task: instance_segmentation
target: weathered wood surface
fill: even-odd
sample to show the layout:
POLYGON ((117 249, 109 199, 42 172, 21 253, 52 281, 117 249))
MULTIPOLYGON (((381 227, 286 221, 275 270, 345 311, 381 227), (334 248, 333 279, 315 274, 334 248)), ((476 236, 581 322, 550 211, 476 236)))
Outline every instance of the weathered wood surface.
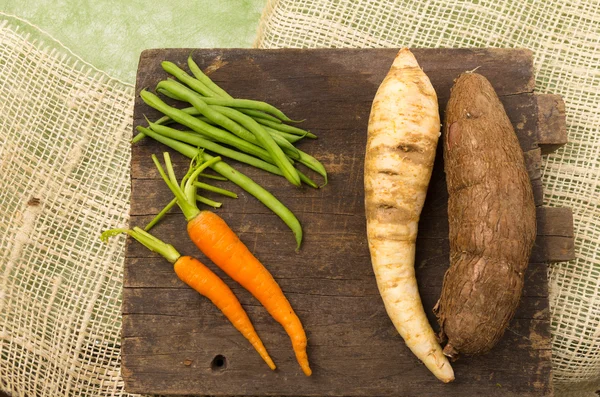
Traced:
MULTIPOLYGON (((505 336, 489 355, 462 358, 454 364, 457 380, 451 385, 440 384, 409 351, 387 317, 375 283, 366 242, 363 196, 363 160, 370 103, 397 50, 195 50, 195 58, 203 69, 219 64, 211 77, 234 96, 265 100, 279 107, 292 118, 307 118, 302 126, 318 134, 319 140, 306 140, 298 145, 322 161, 330 173, 330 183, 321 190, 292 188, 284 179, 229 161, 233 165, 266 187, 296 214, 304 226, 305 236, 301 253, 295 253, 293 235, 281 221, 254 198, 230 183, 216 183, 238 192, 239 200, 227 200, 219 213, 272 272, 305 325, 309 340, 308 353, 314 373, 309 379, 300 373, 287 336, 252 296, 229 279, 197 250, 187 238, 184 217, 175 209, 153 232, 176 246, 182 253, 196 255, 226 280, 241 301, 279 369, 272 373, 243 337, 226 320, 210 302, 182 284, 166 262, 134 242, 128 241, 124 277, 123 306, 122 373, 129 392, 219 395, 457 395, 551 395, 551 363, 546 262, 573 258, 572 214, 566 209, 538 207, 538 237, 528 272, 521 304, 505 336), (226 369, 210 366, 217 355, 225 357, 226 369)), ((455 50, 426 49, 413 51, 430 77, 444 109, 453 80, 459 73, 476 68, 495 86, 514 125, 524 151, 538 206, 542 205, 541 164, 542 142, 555 148, 565 137, 547 129, 561 124, 564 113, 552 110, 553 96, 533 95, 534 83, 531 52, 523 50, 455 50), (539 120, 541 102, 545 119, 539 120)), ((438 328, 430 310, 438 299, 448 260, 447 195, 441 154, 437 160, 420 226, 416 262, 420 293, 433 326, 438 328)), ((149 156, 166 149, 147 138, 133 148, 131 225, 145 225, 172 197, 157 175, 149 156)), ((141 55, 136 92, 167 77, 159 65, 165 58, 184 66, 190 49, 147 50, 141 55)), ((134 125, 143 124, 143 115, 153 118, 158 115, 136 97, 134 125)), ((173 155, 178 176, 188 166, 188 159, 173 155)))

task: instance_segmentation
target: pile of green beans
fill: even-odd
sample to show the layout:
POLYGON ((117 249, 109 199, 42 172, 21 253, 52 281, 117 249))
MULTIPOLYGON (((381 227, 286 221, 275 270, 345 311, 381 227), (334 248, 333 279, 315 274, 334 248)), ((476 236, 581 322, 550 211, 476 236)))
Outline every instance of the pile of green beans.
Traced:
MULTIPOLYGON (((137 126, 138 133, 131 142, 135 143, 147 136, 158 141, 188 157, 209 159, 213 158, 207 151, 219 156, 230 158, 282 177, 295 186, 307 185, 313 188, 320 187, 296 166, 301 164, 322 177, 324 186, 327 182, 327 173, 323 164, 313 157, 295 147, 295 143, 305 138, 314 139, 318 137, 310 132, 286 123, 299 123, 288 117, 280 110, 266 102, 234 98, 210 79, 193 60, 191 54, 187 61, 191 75, 172 62, 165 61, 161 63, 162 68, 173 77, 159 82, 156 88, 157 93, 176 100, 188 103, 191 107, 179 108, 169 105, 157 95, 144 89, 139 93, 144 102, 164 115, 154 122, 147 120, 148 126, 137 126), (170 123, 178 123, 188 131, 171 128, 170 123)), ((302 238, 302 229, 296 216, 270 193, 248 177, 222 161, 218 161, 211 168, 255 197, 282 219, 293 232, 299 249, 302 238)), ((196 187, 233 198, 237 197, 233 192, 198 181, 196 187)), ((172 200, 146 228, 151 228, 176 203, 172 200)), ((221 203, 197 195, 197 200, 216 209, 221 203)), ((215 175, 203 174, 204 177, 215 179, 215 175)))

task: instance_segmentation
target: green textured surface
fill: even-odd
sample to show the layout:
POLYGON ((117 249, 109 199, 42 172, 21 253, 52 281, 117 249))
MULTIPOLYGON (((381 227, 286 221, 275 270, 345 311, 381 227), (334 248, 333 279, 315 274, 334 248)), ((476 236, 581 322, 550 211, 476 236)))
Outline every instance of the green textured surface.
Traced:
POLYGON ((259 19, 266 0, 188 0, 154 1, 132 0, 125 1, 103 0, 94 1, 60 0, 0 0, 0 11, 25 19, 49 33, 84 60, 112 76, 133 84, 140 52, 148 48, 171 47, 205 48, 218 47, 250 47, 255 37, 259 19))

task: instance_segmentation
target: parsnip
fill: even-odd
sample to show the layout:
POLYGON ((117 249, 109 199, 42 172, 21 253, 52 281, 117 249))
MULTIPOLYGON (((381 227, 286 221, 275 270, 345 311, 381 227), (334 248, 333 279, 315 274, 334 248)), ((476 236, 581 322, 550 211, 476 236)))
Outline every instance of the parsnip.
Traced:
POLYGON ((419 219, 431 175, 440 129, 437 96, 428 78, 419 66, 412 53, 407 49, 402 49, 397 55, 389 72, 381 84, 373 101, 369 122, 365 164, 365 201, 367 221, 367 232, 372 263, 379 290, 390 318, 407 345, 435 376, 445 383, 454 380, 454 373, 438 342, 425 314, 418 291, 414 268, 415 246, 419 219))

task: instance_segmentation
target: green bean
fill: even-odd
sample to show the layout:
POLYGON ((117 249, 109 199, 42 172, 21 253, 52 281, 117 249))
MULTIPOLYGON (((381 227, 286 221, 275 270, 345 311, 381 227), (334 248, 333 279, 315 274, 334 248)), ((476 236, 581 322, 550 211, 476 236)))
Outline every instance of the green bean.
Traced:
MULTIPOLYGON (((267 126, 262 126, 275 140, 283 150, 288 146, 284 144, 279 144, 281 142, 279 138, 282 138, 291 143, 294 143, 304 138, 304 136, 300 136, 291 134, 285 132, 279 131, 267 126)), ((167 125, 171 119, 165 116, 154 123, 167 125)), ((212 125, 216 125, 215 123, 203 116, 193 116, 207 123, 212 125)), ((295 158, 299 157, 296 152, 298 150, 294 147, 293 153, 295 158)), ((183 111, 190 109, 196 109, 194 108, 184 108, 183 111)), ((217 106, 212 105, 213 109, 217 106)))
MULTIPOLYGON (((218 173, 226 177, 230 180, 255 197, 266 206, 281 218, 284 222, 294 233, 297 245, 299 251, 302 240, 302 228, 296 216, 274 196, 251 179, 224 162, 221 161, 212 165, 211 168, 218 173)), ((207 162, 213 157, 204 152, 202 155, 207 162)))
MULTIPOLYGON (((271 194, 251 179, 227 164, 223 161, 219 161, 218 163, 211 165, 212 169, 221 175, 234 183, 255 197, 281 218, 284 222, 294 233, 297 245, 297 249, 299 249, 302 241, 302 228, 298 220, 293 213, 271 194)), ((175 150, 185 156, 191 158, 197 157, 200 153, 204 160, 208 161, 214 157, 204 152, 201 152, 196 148, 181 142, 165 137, 146 128, 148 136, 158 141, 175 150)))
POLYGON ((203 83, 197 79, 192 77, 180 68, 175 64, 166 60, 161 63, 162 68, 168 73, 172 75, 190 87, 195 91, 200 93, 205 96, 212 97, 218 96, 215 93, 203 83))
MULTIPOLYGON (((241 112, 255 118, 262 118, 281 124, 280 120, 265 113, 264 113, 250 109, 237 109, 241 112), (261 113, 260 117, 258 116, 253 116, 257 113, 261 113), (269 116, 267 117, 261 117, 263 116, 269 116)), ((299 137, 295 135, 276 130, 265 125, 265 129, 272 135, 275 133, 281 136, 289 142, 293 143, 303 138, 304 136, 299 137)), ((188 114, 195 116, 200 115, 200 112, 194 107, 179 109, 188 114)), ((174 121, 169 116, 164 116, 154 122, 157 124, 162 124, 166 125, 174 121)), ((143 133, 139 133, 132 139, 132 144, 134 144, 141 140, 145 136, 143 133)), ((205 122, 208 122, 208 119, 202 117, 201 115, 200 119, 205 122)), ((160 89, 160 92, 168 92, 168 91, 160 89)))
POLYGON ((255 119, 260 118, 260 119, 264 119, 280 124, 283 122, 281 120, 269 114, 265 113, 264 112, 252 109, 245 109, 239 108, 238 110, 243 113, 255 119))
MULTIPOLYGON (((234 99, 232 96, 211 80, 199 67, 193 60, 191 53, 188 57, 188 66, 194 77, 202 83, 217 96, 230 99, 234 99)), ((254 109, 240 109, 241 112, 250 116, 255 119, 257 118, 266 119, 276 123, 281 123, 280 119, 254 109)), ((300 121, 289 120, 285 120, 291 122, 298 122, 300 121)))
MULTIPOLYGON (((264 131, 265 129, 248 116, 241 113, 235 109, 214 105, 210 108, 214 109, 244 127, 248 130, 253 127, 258 127, 264 131), (252 125, 253 122, 256 125, 252 125)), ((298 150, 287 140, 277 134, 269 134, 278 146, 287 154, 294 159, 298 159, 298 150)), ((256 139, 260 142, 260 139, 256 133, 255 134, 256 139)))
MULTIPOLYGON (((228 121, 220 117, 221 122, 225 122, 227 126, 218 123, 219 120, 214 118, 210 119, 205 116, 195 107, 200 115, 197 119, 209 124, 225 128, 240 138, 255 145, 262 147, 268 151, 269 149, 263 146, 257 137, 245 127, 241 125, 235 120, 228 121)), ((163 81, 158 84, 157 89, 162 92, 167 91, 174 99, 189 100, 197 100, 204 101, 205 98, 200 96, 196 93, 188 88, 178 83, 170 81, 163 81), (184 98, 185 95, 189 95, 189 98, 184 98)), ((292 158, 298 158, 297 149, 282 137, 278 136, 273 138, 277 144, 288 155, 292 158)), ((209 108, 215 110, 227 118, 232 114, 236 115, 240 114, 237 110, 231 109, 215 105, 209 105, 209 108)), ((295 164, 291 160, 290 164, 295 164)))
MULTIPOLYGON (((277 166, 281 169, 286 179, 295 186, 300 186, 301 181, 297 171, 288 160, 282 150, 268 133, 263 129, 250 117, 242 114, 242 119, 246 124, 244 127, 248 128, 262 146, 268 153, 274 161, 277 166)), ((237 135, 248 131, 239 124, 228 117, 208 106, 208 104, 195 93, 187 88, 168 81, 163 81, 158 84, 178 97, 183 99, 189 102, 205 116, 221 126, 237 135)), ((209 125, 197 119, 197 122, 207 126, 209 125)), ((188 117, 192 116, 183 113, 188 117)), ((216 130, 216 127, 210 127, 216 130)))
MULTIPOLYGON (((197 116, 200 114, 195 107, 187 107, 187 108, 179 109, 183 112, 193 116, 197 116)), ((154 122, 156 124, 163 125, 173 121, 170 117, 165 115, 159 119, 154 122)))
POLYGON ((182 101, 182 99, 181 99, 168 91, 169 90, 162 89, 157 87, 156 90, 156 92, 161 94, 169 98, 176 100, 182 101))
POLYGON ((260 124, 268 126, 274 129, 296 135, 300 135, 315 139, 317 136, 308 131, 292 126, 288 125, 281 123, 283 124, 274 123, 268 120, 262 119, 255 120, 260 124))
MULTIPOLYGON (((166 125, 170 124, 174 122, 175 121, 168 116, 164 116, 154 122, 155 124, 162 125, 166 125)), ((142 131, 141 133, 138 129, 138 133, 133 137, 131 143, 134 144, 138 142, 146 136, 142 131)), ((183 112, 191 115, 195 115, 199 113, 196 109, 192 107, 188 107, 188 108, 179 109, 183 112)))
POLYGON ((214 201, 208 198, 198 195, 195 196, 195 197, 197 201, 201 202, 201 203, 205 204, 214 208, 220 208, 222 205, 222 203, 214 201))
MULTIPOLYGON (((304 138, 304 136, 300 136, 291 134, 276 130, 266 126, 262 126, 274 139, 286 154, 293 156, 296 160, 298 157, 297 149, 282 142, 281 138, 282 138, 290 143, 294 143, 304 138)), ((160 124, 167 125, 171 119, 167 117, 163 117, 154 123, 160 124)), ((212 121, 203 116, 193 116, 204 122, 213 125, 217 125, 212 121)), ((192 108, 183 108, 184 111, 192 108)), ((252 140, 251 143, 253 143, 256 141, 252 140)), ((216 108, 214 105, 211 107, 216 108)))
MULTIPOLYGON (((242 153, 236 151, 206 140, 198 134, 181 131, 164 126, 159 126, 154 123, 151 123, 152 130, 146 128, 141 126, 137 127, 138 131, 142 132, 154 139, 168 146, 186 156, 193 159, 197 154, 197 150, 193 151, 188 150, 191 146, 180 143, 184 142, 197 147, 199 146, 218 154, 258 168, 276 175, 282 176, 280 169, 274 165, 246 154, 242 153)), ((297 170, 301 180, 306 184, 314 188, 318 188, 318 185, 303 173, 297 170)), ((202 176, 215 178, 214 176, 203 174, 202 176)))
POLYGON ((201 82, 213 92, 218 96, 226 98, 233 98, 224 90, 215 83, 205 74, 202 71, 198 66, 193 60, 191 54, 190 54, 187 61, 189 66, 190 70, 197 80, 201 82))
MULTIPOLYGON (((268 114, 263 112, 250 109, 246 109, 238 108, 239 111, 252 117, 256 119, 257 118, 265 119, 276 123, 281 124, 282 122, 278 119, 268 114)), ((181 109, 180 110, 194 116, 200 115, 200 112, 196 108, 192 107, 191 107, 181 109)), ((171 120, 168 116, 165 116, 154 122, 160 124, 167 122, 171 120)), ((161 89, 160 93, 165 92, 169 92, 161 89)), ((173 99, 178 99, 177 97, 173 99)))
MULTIPOLYGON (((174 81, 168 80, 170 81, 160 81, 155 90, 171 98, 189 102, 185 96, 194 94, 196 98, 205 102, 206 98, 199 95, 183 85, 174 81)), ((238 137, 256 145, 259 145, 255 135, 236 122, 236 124, 230 123, 227 129, 238 137)), ((222 127, 219 123, 203 115, 196 107, 183 109, 183 110, 190 114, 195 116, 202 121, 212 125, 222 127), (187 109, 195 109, 194 114, 190 111, 188 112, 187 109)), ((225 108, 217 105, 210 105, 208 106, 218 111, 225 108)), ((229 117, 222 112, 226 117, 229 117)))
MULTIPOLYGON (((219 97, 214 97, 203 96, 203 100, 209 105, 216 105, 236 108, 251 109, 265 112, 277 117, 282 120, 291 122, 292 120, 288 118, 285 114, 275 107, 265 102, 245 99, 234 99, 219 97)), ((164 80, 158 83, 157 88, 162 87, 161 83, 166 82, 173 86, 174 85, 188 89, 190 89, 185 85, 169 78, 168 80, 164 80)), ((169 89, 172 94, 177 95, 176 91, 169 89)), ((197 91, 192 88, 193 91, 197 91)))
MULTIPOLYGON (((272 173, 280 174, 282 173, 272 172, 279 169, 274 165, 262 160, 220 145, 216 143, 208 141, 198 134, 181 131, 166 126, 162 126, 151 123, 150 126, 153 131, 166 137, 204 148, 213 152, 245 163, 272 173)), ((137 127, 141 129, 147 134, 147 130, 143 127, 137 127)))
POLYGON ((141 90, 140 95, 145 103, 171 118, 175 121, 190 128, 196 132, 214 139, 218 141, 235 147, 242 151, 260 158, 266 161, 270 161, 271 156, 267 151, 240 138, 227 132, 203 122, 192 116, 178 109, 172 107, 168 105, 155 95, 145 90, 141 90))
POLYGON ((209 191, 233 198, 238 198, 237 194, 226 189, 221 188, 204 183, 202 182, 196 181, 192 183, 197 187, 201 189, 209 191))
POLYGON ((282 131, 276 130, 270 127, 263 125, 263 127, 266 131, 272 135, 276 135, 280 136, 286 140, 291 143, 294 143, 304 138, 306 136, 300 136, 287 133, 282 131))
POLYGON ((324 166, 316 159, 312 156, 300 150, 299 151, 300 157, 297 161, 316 172, 324 178, 324 183, 321 187, 325 186, 328 182, 328 178, 326 170, 324 166))

